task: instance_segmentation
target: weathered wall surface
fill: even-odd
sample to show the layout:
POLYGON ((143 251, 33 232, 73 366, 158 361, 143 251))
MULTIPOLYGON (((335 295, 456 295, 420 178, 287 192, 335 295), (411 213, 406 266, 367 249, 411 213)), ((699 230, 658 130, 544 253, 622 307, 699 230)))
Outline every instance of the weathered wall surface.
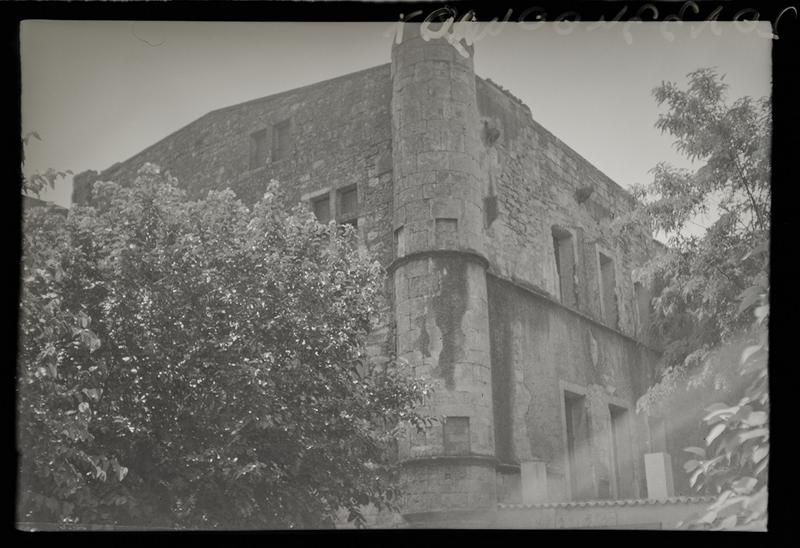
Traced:
POLYGON ((343 188, 357 183, 359 191, 359 229, 368 246, 380 253, 386 265, 392 258, 391 219, 392 197, 391 85, 390 66, 387 64, 301 88, 211 112, 124 162, 115 165, 98 175, 90 173, 78 179, 72 199, 80 204, 88 199, 88 185, 96 179, 112 180, 125 184, 133 180, 138 169, 146 162, 152 162, 171 172, 192 197, 202 196, 210 189, 232 188, 245 203, 252 203, 262 196, 269 181, 274 178, 281 182, 290 201, 298 201, 305 196, 318 194, 328 188, 343 188), (290 124, 290 148, 287 158, 276 160, 272 156, 272 126, 288 120, 290 124), (251 134, 266 129, 266 160, 261 167, 250 169, 251 134))
MULTIPOLYGON (((609 432, 611 425, 609 402, 633 411, 636 399, 651 381, 655 354, 633 341, 639 324, 631 271, 641 250, 620 248, 611 236, 609 221, 632 207, 630 195, 533 120, 530 109, 495 84, 474 76, 472 60, 463 58, 447 43, 426 43, 411 33, 393 50, 393 63, 211 112, 126 161, 98 174, 90 172, 76 176, 74 202, 86 202, 90 183, 98 179, 129 183, 144 162, 156 163, 176 176, 192 198, 230 186, 246 204, 258 200, 271 179, 279 180, 292 203, 358 184, 358 228, 365 245, 378 253, 385 266, 395 261, 390 284, 394 311, 397 353, 412 362, 418 375, 441 380, 443 386, 423 412, 469 419, 469 459, 445 454, 442 426, 400 444, 400 458, 412 461, 405 478, 408 510, 418 514, 486 507, 497 501, 520 498, 519 461, 544 460, 547 464, 550 501, 569 499, 565 461, 564 382, 584 393, 592 438, 592 485, 611 482, 609 432), (574 256, 562 265, 574 266, 570 302, 561 303, 552 227, 572 238, 574 256), (615 274, 611 293, 618 319, 603 319, 599 251, 613 259, 615 274), (284 158, 274 158, 273 126, 289 122, 290 146, 284 158), (265 130, 264 163, 252 169, 253 133, 265 130)), ((631 429, 636 457, 646 448, 647 430, 639 422, 631 429)), ((642 483, 641 458, 633 464, 635 483, 642 483)), ((379 347, 388 331, 372 334, 370 345, 379 347)))
POLYGON ((393 274, 398 355, 409 360, 419 376, 441 382, 421 412, 446 419, 421 437, 414 436, 399 445, 399 456, 404 462, 404 513, 416 514, 490 507, 496 500, 496 488, 489 349, 483 225, 483 192, 486 177, 479 160, 482 152, 472 57, 462 57, 443 39, 424 41, 417 27, 408 26, 401 43, 392 48, 392 113, 394 176, 394 223, 397 260, 393 274), (459 423, 458 444, 447 444, 447 427, 459 423))
POLYGON ((499 130, 499 137, 487 154, 486 161, 490 176, 488 194, 496 195, 498 215, 486 229, 487 249, 493 272, 504 278, 515 280, 559 298, 552 234, 553 225, 568 230, 574 237, 576 260, 577 309, 596 318, 601 319, 600 291, 597 252, 602 251, 614 257, 616 270, 616 293, 619 306, 619 330, 627 334, 636 334, 635 300, 630 271, 634 264, 634 252, 619 248, 611 237, 608 225, 613 217, 629 210, 633 204, 630 195, 587 161, 533 120, 530 109, 493 83, 478 78, 476 84, 478 103, 481 119, 499 130), (581 204, 575 195, 582 188, 592 188, 592 194, 581 204))
MULTIPOLYGON (((547 462, 549 500, 569 500, 566 481, 566 450, 564 406, 564 389, 577 387, 586 396, 591 442, 590 457, 595 488, 603 481, 613 483, 609 403, 626 408, 633 418, 636 399, 652 379, 655 354, 634 340, 622 337, 614 331, 552 301, 489 275, 488 284, 494 413, 498 458, 506 462, 540 460, 547 462)), ((648 448, 646 427, 641 418, 635 418, 631 425, 635 484, 643 485, 642 455, 648 448)))

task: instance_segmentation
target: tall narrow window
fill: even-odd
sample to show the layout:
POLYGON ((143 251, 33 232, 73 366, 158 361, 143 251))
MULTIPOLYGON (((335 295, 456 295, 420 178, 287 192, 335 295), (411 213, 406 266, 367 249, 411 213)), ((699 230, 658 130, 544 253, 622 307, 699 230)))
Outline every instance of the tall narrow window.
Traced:
POLYGON ((445 455, 465 455, 470 453, 470 440, 469 417, 446 417, 443 426, 444 450, 445 455))
POLYGON ((629 418, 626 408, 613 405, 609 405, 611 420, 611 444, 614 473, 616 480, 616 489, 617 498, 628 499, 635 497, 633 471, 633 454, 630 435, 629 418))
POLYGON ((572 500, 583 500, 594 498, 594 491, 591 467, 591 443, 588 418, 586 407, 585 397, 571 392, 564 392, 565 401, 567 445, 567 450, 572 500))
POLYGON ((251 134, 250 139, 250 169, 255 169, 266 165, 267 159, 267 134, 266 130, 260 130, 251 134))
POLYGON ((616 291, 615 290, 616 285, 614 260, 602 253, 599 253, 601 304, 604 321, 609 325, 616 328, 618 324, 618 317, 616 291))
POLYGON ((319 222, 326 225, 331 219, 330 204, 330 199, 328 194, 326 194, 312 201, 313 211, 319 222))
POLYGON ((290 123, 290 119, 273 126, 272 155, 272 161, 278 161, 289 157, 291 146, 290 123))
POLYGON ((575 278, 575 259, 573 239, 570 232, 554 226, 552 230, 553 245, 557 274, 557 280, 559 288, 559 296, 562 303, 569 306, 577 306, 575 278))

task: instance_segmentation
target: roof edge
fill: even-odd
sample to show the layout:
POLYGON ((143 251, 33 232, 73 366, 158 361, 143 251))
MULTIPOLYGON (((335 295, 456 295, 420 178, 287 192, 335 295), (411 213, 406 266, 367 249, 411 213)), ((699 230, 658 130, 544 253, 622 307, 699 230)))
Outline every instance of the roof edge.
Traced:
POLYGON ((492 87, 520 106, 529 113, 531 121, 568 150, 594 169, 606 180, 622 192, 633 202, 634 198, 631 192, 613 179, 569 145, 536 120, 533 116, 531 107, 515 95, 509 90, 489 78, 484 78, 476 75, 482 82, 492 87))
POLYGON ((383 64, 370 67, 317 82, 249 100, 209 111, 197 118, 173 131, 157 141, 122 161, 116 162, 102 171, 98 175, 101 177, 118 165, 133 160, 138 157, 157 147, 169 139, 212 115, 244 106, 264 101, 272 100, 281 96, 286 95, 300 91, 306 91, 318 87, 322 87, 338 80, 343 80, 372 71, 384 68, 390 65, 390 63, 383 63, 383 64))

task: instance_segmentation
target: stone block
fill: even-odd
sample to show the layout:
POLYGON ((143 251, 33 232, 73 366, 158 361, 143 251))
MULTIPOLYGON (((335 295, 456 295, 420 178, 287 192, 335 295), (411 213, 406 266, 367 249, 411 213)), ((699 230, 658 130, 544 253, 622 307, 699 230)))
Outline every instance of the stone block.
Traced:
POLYGON ((521 471, 521 478, 522 500, 522 504, 536 504, 548 501, 548 492, 546 462, 541 461, 526 461, 520 463, 521 471))
POLYGON ((445 198, 435 198, 431 200, 431 213, 434 218, 442 218, 459 219, 462 215, 462 201, 445 198))
POLYGON ((669 454, 664 452, 660 453, 648 453, 644 455, 645 459, 645 470, 647 487, 648 499, 662 500, 674 496, 674 488, 671 458, 669 454))

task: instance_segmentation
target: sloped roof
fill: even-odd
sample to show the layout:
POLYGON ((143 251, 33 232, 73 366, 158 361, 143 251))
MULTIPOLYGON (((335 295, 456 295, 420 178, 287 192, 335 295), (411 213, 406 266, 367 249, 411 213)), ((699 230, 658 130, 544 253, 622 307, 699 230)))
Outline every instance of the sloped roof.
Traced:
POLYGON ((571 508, 625 506, 670 505, 685 504, 712 503, 716 497, 709 496, 679 496, 663 499, 631 499, 609 500, 596 500, 529 504, 510 504, 504 503, 498 504, 498 508, 503 509, 522 509, 545 508, 571 508))

